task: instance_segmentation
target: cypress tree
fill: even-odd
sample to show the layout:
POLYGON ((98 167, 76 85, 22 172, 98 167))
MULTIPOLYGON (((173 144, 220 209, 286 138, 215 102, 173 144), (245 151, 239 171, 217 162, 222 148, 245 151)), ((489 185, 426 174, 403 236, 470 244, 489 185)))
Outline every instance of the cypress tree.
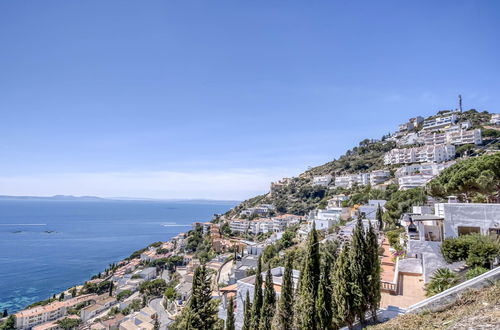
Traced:
POLYGON ((281 293, 275 318, 274 323, 274 329, 279 330, 291 330, 293 327, 294 312, 293 299, 294 298, 292 272, 292 261, 291 257, 287 257, 285 261, 285 265, 282 284, 281 293))
POLYGON ((8 316, 8 312, 7 309, 4 309, 3 312, 2 317, 4 317, 4 318, 8 316))
POLYGON ((366 269, 369 274, 369 284, 368 303, 372 316, 372 318, 375 322, 377 318, 377 311, 380 305, 381 293, 381 269, 380 260, 378 254, 378 250, 379 248, 377 236, 374 229, 370 223, 369 229, 367 235, 368 254, 367 263, 366 269))
POLYGON ((246 293, 246 298, 244 302, 244 318, 242 330, 251 330, 252 312, 252 305, 250 301, 250 297, 249 290, 247 290, 246 293))
POLYGON ((379 203, 377 208, 376 215, 376 219, 378 223, 378 227, 379 231, 382 231, 383 229, 383 220, 382 215, 383 217, 383 212, 382 208, 379 203))
POLYGON ((109 295, 111 298, 113 291, 114 285, 115 284, 111 281, 109 289, 109 295))
POLYGON ((314 222, 313 226, 308 236, 305 259, 302 269, 298 291, 298 298, 296 312, 296 326, 300 329, 313 330, 317 329, 316 310, 316 303, 320 273, 320 258, 318 237, 314 222))
POLYGON ((258 259, 257 270, 254 288, 254 297, 252 305, 252 314, 251 329, 258 329, 259 327, 263 300, 262 283, 262 279, 261 272, 262 274, 261 255, 258 259))
POLYGON ((369 284, 369 271, 366 267, 367 261, 369 257, 362 220, 358 219, 357 223, 354 229, 352 237, 352 245, 350 251, 350 260, 351 258, 350 267, 351 267, 350 271, 352 284, 351 289, 355 311, 361 323, 365 323, 365 314, 368 309, 368 296, 370 291, 369 284))
POLYGON ((353 299, 351 291, 351 285, 352 287, 350 271, 349 243, 345 243, 343 248, 335 263, 334 273, 332 283, 333 281, 333 291, 335 318, 337 325, 347 324, 350 330, 355 320, 355 311, 353 308, 353 299))
POLYGON ((316 308, 318 324, 318 329, 330 330, 334 329, 333 317, 332 312, 332 294, 331 271, 331 267, 330 258, 324 255, 322 264, 321 265, 321 271, 320 280, 318 288, 318 296, 316 302, 316 308))
POLYGON ((227 311, 226 326, 226 330, 235 330, 235 325, 234 306, 234 301, 232 296, 229 301, 229 303, 227 311))
POLYGON ((270 267, 268 267, 265 283, 265 287, 263 299, 263 303, 261 311, 260 328, 262 330, 270 330, 271 328, 273 318, 276 306, 276 294, 274 288, 273 279, 270 267))

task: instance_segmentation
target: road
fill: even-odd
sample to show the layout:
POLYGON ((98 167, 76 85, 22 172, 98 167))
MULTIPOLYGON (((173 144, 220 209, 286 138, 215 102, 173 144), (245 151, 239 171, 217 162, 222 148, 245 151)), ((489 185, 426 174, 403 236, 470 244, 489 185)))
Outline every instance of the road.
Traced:
POLYGON ((167 325, 171 323, 173 321, 169 319, 167 314, 162 304, 163 298, 156 298, 152 300, 151 300, 149 304, 149 307, 153 309, 157 312, 160 325, 160 330, 167 330, 167 325))

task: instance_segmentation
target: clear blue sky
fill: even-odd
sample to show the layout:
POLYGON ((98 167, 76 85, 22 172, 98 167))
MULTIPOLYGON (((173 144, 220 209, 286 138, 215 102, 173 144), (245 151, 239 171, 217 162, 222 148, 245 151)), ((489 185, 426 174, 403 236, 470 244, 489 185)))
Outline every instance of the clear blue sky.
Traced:
POLYGON ((242 199, 267 190, 269 181, 301 172, 309 166, 318 165, 337 157, 364 138, 377 138, 413 115, 429 115, 438 110, 456 107, 457 94, 463 94, 464 107, 500 112, 500 3, 496 1, 102 1, 46 1, 0 1, 0 194, 21 195, 84 194, 104 196, 134 196, 168 198, 242 199))

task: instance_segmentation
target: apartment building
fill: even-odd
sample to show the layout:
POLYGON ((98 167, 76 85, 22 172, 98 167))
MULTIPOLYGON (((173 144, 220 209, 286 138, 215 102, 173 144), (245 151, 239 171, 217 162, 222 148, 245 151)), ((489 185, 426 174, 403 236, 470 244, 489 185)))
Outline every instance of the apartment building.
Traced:
POLYGON ((325 175, 321 176, 314 176, 313 179, 313 185, 328 186, 332 180, 332 176, 330 175, 325 175))
POLYGON ((239 220, 234 220, 229 222, 229 226, 231 230, 231 231, 236 232, 243 233, 249 231, 249 221, 241 219, 239 220))
POLYGON ((452 130, 448 130, 445 132, 438 133, 440 132, 429 133, 424 135, 424 142, 426 145, 447 144, 456 145, 471 144, 480 145, 482 142, 482 138, 481 129, 467 130, 460 129, 456 130, 454 129, 452 130))
POLYGON ((494 125, 500 125, 500 114, 492 114, 491 116, 490 123, 494 125))
POLYGON ((37 325, 47 322, 55 320, 64 316, 67 314, 67 310, 78 304, 91 301, 92 300, 96 300, 97 296, 92 294, 88 294, 69 299, 65 301, 56 301, 44 306, 39 306, 23 310, 16 313, 16 329, 24 330, 29 329, 37 325))
POLYGON ((404 176, 398 178, 399 189, 402 190, 406 190, 419 187, 423 187, 424 186, 431 180, 436 176, 432 175, 428 175, 419 173, 419 174, 404 176))
POLYGON ((454 164, 455 164, 455 161, 452 161, 444 163, 426 163, 414 164, 403 166, 397 169, 395 173, 396 178, 400 178, 405 176, 409 176, 417 174, 421 174, 435 176, 439 175, 440 172, 454 164))
POLYGON ((373 171, 369 173, 369 178, 370 184, 373 186, 382 183, 386 181, 390 178, 391 174, 392 173, 388 170, 376 170, 378 171, 373 171))
POLYGON ((347 196, 343 194, 338 194, 340 195, 335 195, 331 198, 328 201, 328 208, 341 207, 343 202, 349 200, 349 196, 347 196))
POLYGON ((283 214, 285 215, 275 216, 277 217, 272 217, 273 229, 274 232, 280 232, 285 230, 285 228, 293 224, 299 223, 303 217, 299 216, 290 214, 283 214))
POLYGON ((390 171, 380 170, 382 171, 375 171, 370 173, 366 173, 352 174, 340 176, 335 177, 335 186, 339 187, 350 188, 355 184, 362 185, 367 185, 372 183, 377 184, 386 180, 390 175, 390 171), (372 173, 374 177, 372 181, 372 173))
POLYGON ((423 129, 426 130, 437 129, 452 125, 453 124, 458 120, 457 116, 455 113, 451 113, 446 115, 441 116, 437 116, 430 119, 424 120, 423 125, 423 129))
POLYGON ((413 148, 397 149, 393 149, 385 154, 384 159, 384 164, 408 164, 412 163, 435 162, 443 162, 451 160, 455 158, 455 146, 448 144, 441 144, 437 145, 429 145, 413 148))

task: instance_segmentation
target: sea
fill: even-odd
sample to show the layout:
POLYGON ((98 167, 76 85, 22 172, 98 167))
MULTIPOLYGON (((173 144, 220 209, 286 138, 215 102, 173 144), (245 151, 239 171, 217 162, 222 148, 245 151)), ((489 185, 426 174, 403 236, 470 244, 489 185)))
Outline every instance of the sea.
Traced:
POLYGON ((92 276, 105 269, 109 264, 118 262, 135 251, 157 241, 165 241, 182 232, 190 230, 193 222, 210 220, 214 214, 224 213, 238 203, 236 202, 210 201, 148 201, 126 200, 25 200, 8 199, 0 201, 0 312, 5 309, 12 313, 40 300, 46 299, 54 294, 76 285, 81 284, 92 276))

